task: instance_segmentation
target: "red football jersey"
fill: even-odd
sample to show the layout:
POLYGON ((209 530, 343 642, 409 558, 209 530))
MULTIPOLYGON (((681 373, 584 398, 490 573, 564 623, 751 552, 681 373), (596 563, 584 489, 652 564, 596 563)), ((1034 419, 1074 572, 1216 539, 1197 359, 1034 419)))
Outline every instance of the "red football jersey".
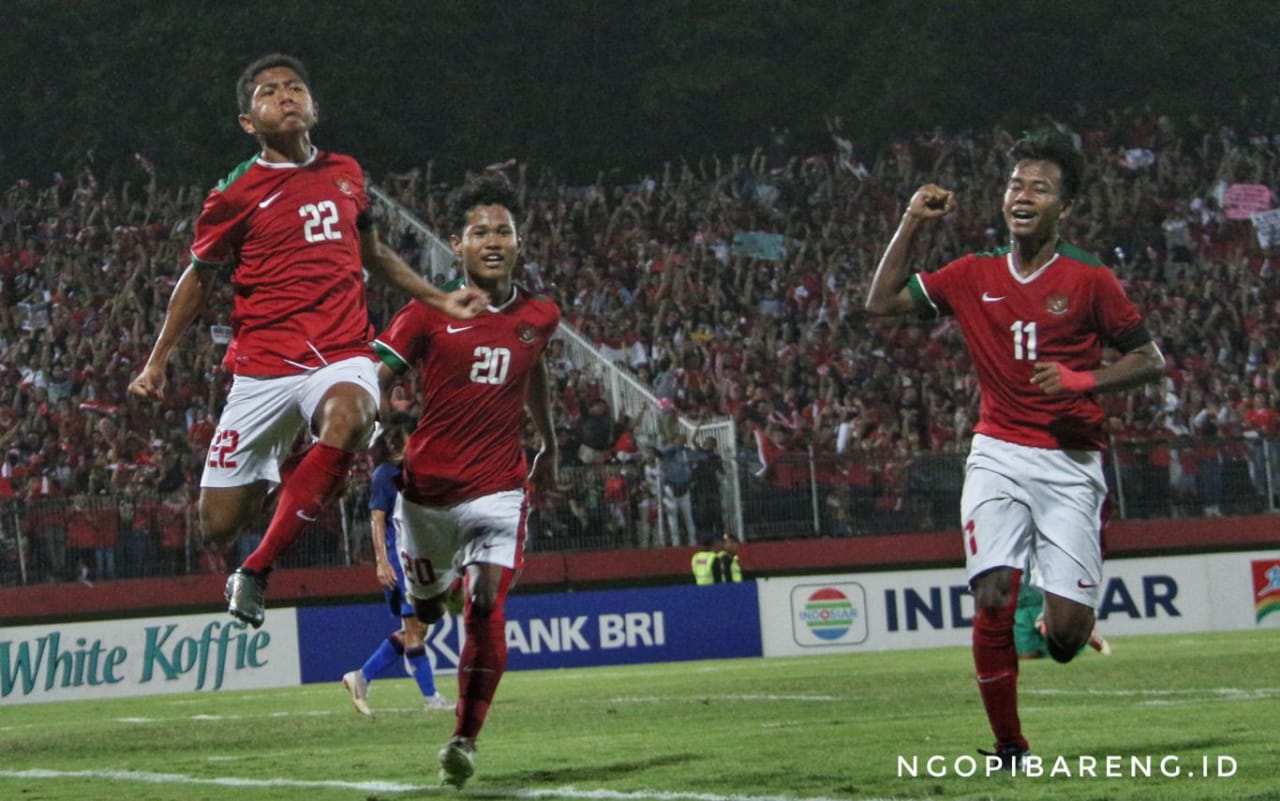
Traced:
POLYGON ((466 321, 455 320, 415 300, 403 307, 373 344, 382 361, 398 373, 416 367, 423 386, 423 414, 406 445, 403 461, 403 491, 406 499, 425 506, 446 506, 484 495, 523 487, 528 469, 522 445, 525 400, 530 374, 558 325, 561 313, 552 301, 517 287, 510 301, 466 321))
POLYGON ((1047 394, 1031 382, 1035 361, 1056 361, 1073 370, 1092 370, 1101 366, 1104 345, 1126 353, 1151 341, 1141 317, 1112 272, 1092 256, 1068 244, 1061 242, 1055 255, 1046 265, 1029 277, 1018 276, 1009 249, 963 256, 935 272, 915 274, 908 284, 922 318, 954 315, 964 336, 980 385, 980 418, 974 432, 1018 444, 1055 449, 1104 449, 1104 414, 1093 394, 1047 394))
POLYGON ((353 158, 315 150, 305 164, 271 164, 256 157, 242 164, 209 193, 196 224, 191 256, 198 265, 220 265, 229 269, 235 297, 231 323, 234 334, 226 355, 227 368, 237 374, 253 376, 289 375, 355 355, 373 356, 368 345, 372 332, 368 322, 357 219, 368 207, 362 170, 353 158))

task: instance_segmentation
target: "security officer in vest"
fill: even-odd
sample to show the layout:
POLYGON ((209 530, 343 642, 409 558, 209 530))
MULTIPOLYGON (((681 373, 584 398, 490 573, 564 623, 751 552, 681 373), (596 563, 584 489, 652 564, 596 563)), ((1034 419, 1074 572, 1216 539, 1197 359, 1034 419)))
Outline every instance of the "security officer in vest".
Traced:
POLYGON ((725 534, 722 538, 710 542, 709 547, 695 553, 691 561, 692 569, 697 585, 710 585, 716 583, 739 583, 744 579, 738 556, 738 541, 733 535, 725 534))
POLYGON ((719 541, 713 541, 701 550, 694 553, 691 562, 692 571, 697 585, 702 586, 717 583, 719 574, 721 570, 719 541))
POLYGON ((731 534, 725 533, 721 544, 722 548, 716 559, 716 565, 718 569, 713 569, 713 577, 716 582, 739 583, 744 579, 738 555, 739 540, 731 534))

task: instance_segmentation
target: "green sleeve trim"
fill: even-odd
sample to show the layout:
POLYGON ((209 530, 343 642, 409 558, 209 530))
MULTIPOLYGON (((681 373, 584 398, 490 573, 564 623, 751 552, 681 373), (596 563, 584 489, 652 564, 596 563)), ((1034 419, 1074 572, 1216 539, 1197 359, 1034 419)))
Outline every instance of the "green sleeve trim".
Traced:
POLYGON ((942 316, 941 311, 928 295, 921 282, 918 273, 913 275, 908 279, 907 286, 915 304, 917 314, 921 320, 933 320, 942 316))
POLYGON ((238 165, 220 182, 216 185, 216 190, 223 193, 232 184, 243 175, 253 166, 257 159, 257 154, 255 156, 238 165))
POLYGON ((373 349, 383 364, 384 364, 398 374, 404 373, 410 369, 408 362, 399 354, 380 340, 375 339, 372 344, 373 349))
POLYGON ((1068 242, 1060 240, 1057 249, 1059 253, 1065 256, 1087 265, 1097 267, 1104 266, 1103 262, 1094 254, 1084 250, 1068 242))
POLYGON ((229 267, 231 263, 225 262, 219 262, 207 261, 199 259, 193 254, 190 254, 190 261, 193 266, 200 270, 222 270, 229 267))

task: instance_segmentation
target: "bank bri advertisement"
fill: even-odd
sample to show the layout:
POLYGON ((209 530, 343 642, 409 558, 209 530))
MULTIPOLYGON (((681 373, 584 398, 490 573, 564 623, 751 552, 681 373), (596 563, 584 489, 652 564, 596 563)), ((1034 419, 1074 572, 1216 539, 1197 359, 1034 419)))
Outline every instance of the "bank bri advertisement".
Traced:
MULTIPOLYGON (((506 639, 508 647, 508 670, 522 670, 760 656, 762 652, 756 584, 746 583, 510 596, 506 605, 506 639)), ((378 642, 398 626, 383 603, 359 606, 306 608, 298 610, 303 682, 338 681, 345 672, 360 666, 378 642), (335 638, 334 631, 350 632, 335 638)), ((435 670, 455 671, 463 637, 460 619, 446 618, 431 628, 426 641, 435 670)))

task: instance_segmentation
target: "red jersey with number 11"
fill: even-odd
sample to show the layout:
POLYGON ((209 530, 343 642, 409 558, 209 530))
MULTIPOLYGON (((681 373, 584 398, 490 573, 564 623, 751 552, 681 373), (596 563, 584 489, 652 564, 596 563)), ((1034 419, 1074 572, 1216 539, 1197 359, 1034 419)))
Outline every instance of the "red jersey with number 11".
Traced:
POLYGON ((1041 448, 1101 450, 1105 448, 1104 413, 1092 393, 1048 395, 1031 381, 1036 361, 1054 361, 1079 372, 1100 368, 1105 345, 1126 353, 1152 341, 1140 315, 1111 271, 1091 255, 1062 242, 1048 263, 1030 276, 1019 276, 1009 249, 963 256, 934 272, 913 275, 908 284, 922 318, 954 315, 964 336, 980 385, 980 416, 974 432, 1018 444, 1041 448))
POLYGON ((367 345, 372 334, 368 321, 357 218, 367 210, 363 173, 354 158, 316 150, 305 164, 275 164, 256 158, 243 163, 209 193, 196 223, 191 255, 196 266, 219 266, 229 269, 235 297, 231 322, 233 337, 224 362, 236 374, 252 376, 290 375, 353 356, 374 356, 367 345))

